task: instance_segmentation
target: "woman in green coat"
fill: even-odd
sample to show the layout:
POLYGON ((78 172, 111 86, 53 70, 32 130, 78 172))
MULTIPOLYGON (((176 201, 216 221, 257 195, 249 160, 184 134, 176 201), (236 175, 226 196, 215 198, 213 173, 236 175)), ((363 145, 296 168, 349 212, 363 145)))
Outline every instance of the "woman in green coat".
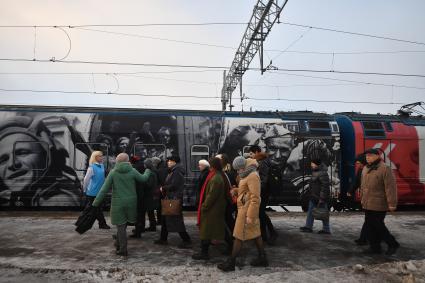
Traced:
POLYGON ((107 193, 112 188, 111 208, 110 212, 112 224, 117 226, 117 255, 127 256, 127 235, 126 231, 127 223, 135 223, 137 218, 137 205, 136 182, 147 182, 149 175, 147 174, 140 174, 129 162, 129 156, 125 153, 121 153, 116 158, 116 164, 113 170, 109 174, 96 198, 93 203, 93 207, 99 207, 107 193))
POLYGON ((198 209, 198 225, 200 230, 201 248, 201 252, 193 255, 192 258, 196 260, 209 259, 209 247, 211 243, 211 240, 223 240, 225 232, 225 214, 228 197, 229 185, 225 176, 222 170, 221 160, 218 158, 214 158, 210 160, 210 171, 201 190, 200 201, 198 209))

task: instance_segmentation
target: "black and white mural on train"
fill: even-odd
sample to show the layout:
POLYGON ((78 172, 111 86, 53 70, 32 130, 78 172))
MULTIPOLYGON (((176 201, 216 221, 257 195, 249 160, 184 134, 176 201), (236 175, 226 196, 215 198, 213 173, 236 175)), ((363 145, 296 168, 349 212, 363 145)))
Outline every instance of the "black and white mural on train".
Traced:
POLYGON ((86 115, 53 115, 49 113, 16 113, 2 112, 0 126, 0 200, 1 206, 21 207, 56 206, 78 206, 80 202, 80 181, 76 172, 73 168, 71 160, 75 143, 80 145, 75 149, 89 155, 91 150, 84 143, 84 137, 76 130, 77 126, 81 126, 82 122, 87 122, 86 115))
POLYGON ((334 191, 339 190, 339 133, 330 132, 329 121, 327 128, 329 132, 315 135, 303 133, 302 121, 283 121, 279 119, 193 116, 175 116, 164 111, 161 115, 110 113, 106 112, 96 113, 0 112, 0 207, 79 207, 82 203, 81 183, 88 165, 89 156, 94 149, 104 151, 104 161, 107 172, 113 169, 116 155, 124 151, 131 156, 137 155, 143 159, 154 156, 164 159, 173 154, 179 154, 186 169, 186 182, 184 206, 194 206, 196 198, 197 161, 208 158, 218 153, 226 153, 231 159, 246 152, 249 145, 256 144, 264 148, 271 158, 273 165, 273 194, 272 201, 276 203, 299 202, 300 197, 306 189, 310 174, 310 160, 319 157, 328 165, 334 191))
POLYGON ((219 152, 228 154, 231 160, 236 156, 248 153, 249 145, 257 145, 264 149, 268 154, 272 165, 269 177, 269 185, 272 193, 271 198, 271 204, 298 204, 307 192, 311 173, 310 161, 319 157, 328 168, 328 172, 332 181, 332 191, 335 195, 339 191, 340 149, 340 140, 338 132, 332 132, 332 125, 327 121, 317 123, 320 128, 316 131, 303 129, 304 121, 283 121, 279 119, 248 119, 235 118, 226 120, 223 129, 225 133, 223 142, 219 152))

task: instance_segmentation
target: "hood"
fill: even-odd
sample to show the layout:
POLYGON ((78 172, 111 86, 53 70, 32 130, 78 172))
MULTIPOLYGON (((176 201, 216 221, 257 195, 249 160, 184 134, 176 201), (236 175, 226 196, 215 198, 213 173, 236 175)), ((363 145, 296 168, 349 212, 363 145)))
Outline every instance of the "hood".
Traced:
POLYGON ((120 173, 127 173, 134 169, 133 168, 131 164, 128 162, 120 162, 115 165, 114 170, 120 173))
POLYGON ((260 152, 256 154, 256 159, 257 161, 261 161, 268 158, 268 154, 265 152, 260 152))
POLYGON ((247 161, 245 169, 246 168, 250 166, 253 166, 258 167, 258 161, 257 163, 256 159, 254 159, 248 158, 247 161))

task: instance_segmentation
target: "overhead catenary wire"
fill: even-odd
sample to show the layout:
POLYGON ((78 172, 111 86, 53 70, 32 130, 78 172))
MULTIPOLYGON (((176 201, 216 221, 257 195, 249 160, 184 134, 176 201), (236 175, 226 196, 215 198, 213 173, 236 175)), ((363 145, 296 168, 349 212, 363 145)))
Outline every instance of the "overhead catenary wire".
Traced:
POLYGON ((88 24, 66 25, 0 25, 0 28, 33 28, 31 27, 46 28, 58 27, 69 28, 92 27, 138 27, 161 26, 203 26, 226 25, 246 25, 248 22, 206 22, 204 23, 156 23, 134 24, 88 24))
POLYGON ((51 93, 74 94, 98 94, 109 95, 114 94, 112 95, 129 96, 137 96, 156 97, 179 98, 185 98, 208 99, 216 99, 220 96, 207 96, 185 95, 179 95, 157 94, 134 93, 129 92, 129 93, 108 92, 86 91, 76 91, 54 90, 48 90, 26 89, 8 89, 0 88, 0 91, 5 92, 20 92, 43 93, 51 93))
MULTIPOLYGON (((155 23, 133 24, 89 24, 67 25, 0 25, 0 28, 55 28, 59 27, 64 28, 76 28, 99 27, 138 27, 161 26, 203 26, 226 25, 247 25, 249 22, 208 22, 204 23, 155 23)), ((337 29, 321 27, 289 22, 278 22, 281 24, 300 27, 306 28, 326 31, 347 34, 357 36, 368 37, 385 40, 395 41, 418 45, 425 45, 425 42, 414 41, 392 37, 376 35, 358 32, 348 31, 337 29)))
MULTIPOLYGON (((270 73, 311 78, 316 79, 344 82, 347 83, 323 84, 289 84, 285 85, 273 84, 246 83, 245 86, 256 87, 284 88, 303 87, 326 87, 343 86, 366 85, 390 87, 424 90, 425 90, 425 87, 409 85, 391 84, 387 84, 365 81, 350 80, 334 78, 303 75, 297 74, 281 73, 278 71, 270 71, 270 73)), ((0 76, 3 75, 69 75, 112 75, 137 78, 144 78, 156 80, 161 80, 182 82, 215 85, 221 83, 219 82, 191 80, 185 80, 170 78, 158 77, 144 76, 140 76, 137 74, 166 73, 180 73, 179 71, 161 72, 152 72, 146 71, 148 72, 38 72, 25 72, 21 73, 11 72, 0 72, 0 76)), ((204 72, 202 71, 180 71, 183 72, 204 72)))
POLYGON ((419 45, 424 45, 425 47, 425 42, 414 41, 402 39, 397 38, 393 37, 382 36, 369 34, 357 32, 346 31, 337 29, 327 28, 309 25, 300 24, 288 22, 280 22, 280 24, 281 24, 300 27, 319 30, 346 34, 358 36, 367 37, 385 40, 394 41, 412 44, 419 45))
POLYGON ((117 35, 132 37, 147 39, 157 40, 170 42, 187 44, 204 46, 220 48, 236 50, 234 49, 237 49, 231 46, 227 46, 215 44, 197 42, 191 41, 179 40, 167 38, 158 37, 145 35, 133 34, 120 32, 116 32, 103 30, 94 29, 86 28, 81 28, 77 27, 76 29, 88 31, 98 32, 103 33, 117 35))
MULTIPOLYGON (((181 68, 208 69, 219 69, 224 70, 228 67, 222 66, 194 65, 172 64, 165 64, 143 63, 119 62, 97 61, 71 60, 52 60, 54 59, 46 60, 35 59, 13 58, 0 58, 0 61, 21 62, 55 63, 76 64, 110 65, 131 66, 158 67, 181 68)), ((407 77, 416 77, 425 78, 425 74, 413 74, 393 73, 371 72, 350 71, 334 70, 325 70, 303 69, 293 69, 277 68, 277 70, 288 72, 301 72, 324 73, 351 74, 362 75, 390 76, 407 77)), ((246 70, 253 70, 260 71, 260 68, 249 68, 246 70)))
MULTIPOLYGON (((0 91, 5 92, 20 92, 43 93, 51 93, 74 94, 96 94, 124 96, 137 96, 156 97, 179 98, 209 99, 216 99, 220 96, 206 96, 184 95, 176 95, 156 94, 134 93, 121 93, 101 92, 79 91, 52 90, 21 89, 8 89, 0 88, 0 91)), ((356 101, 334 100, 328 100, 306 99, 296 99, 274 98, 265 98, 249 97, 245 97, 246 100, 259 101, 281 101, 304 102, 333 103, 354 104, 365 104, 388 105, 405 105, 405 102, 385 102, 363 101, 356 101)))
POLYGON ((384 102, 364 101, 356 101, 336 100, 326 100, 306 99, 295 99, 275 98, 259 98, 245 97, 244 99, 248 100, 261 101, 281 101, 302 102, 306 102, 327 103, 333 103, 354 104, 364 104, 385 105, 404 105, 407 103, 401 102, 384 102))
POLYGON ((325 80, 344 82, 361 84, 368 85, 380 86, 391 87, 403 88, 412 89, 416 89, 421 90, 425 89, 424 87, 406 85, 396 84, 382 83, 363 81, 354 80, 342 79, 326 77, 318 76, 307 75, 299 74, 295 74, 277 71, 271 71, 268 73, 282 75, 293 76, 316 79, 325 80))
MULTIPOLYGON (((176 39, 164 38, 146 35, 137 34, 120 32, 87 28, 81 27, 76 27, 76 29, 82 30, 102 33, 116 35, 131 37, 164 41, 186 44, 196 45, 210 47, 237 50, 237 48, 232 46, 228 46, 219 44, 200 42, 180 40, 176 39)), ((275 49, 264 49, 264 51, 271 52, 277 52, 282 53, 286 52, 302 54, 328 55, 330 54, 341 55, 353 55, 376 54, 386 54, 409 53, 425 53, 425 50, 418 50, 384 51, 366 51, 344 52, 326 52, 304 51, 298 51, 296 50, 292 51, 286 50, 290 48, 306 34, 304 33, 297 39, 287 48, 283 50, 275 49)), ((310 31, 311 29, 307 30, 310 31)))

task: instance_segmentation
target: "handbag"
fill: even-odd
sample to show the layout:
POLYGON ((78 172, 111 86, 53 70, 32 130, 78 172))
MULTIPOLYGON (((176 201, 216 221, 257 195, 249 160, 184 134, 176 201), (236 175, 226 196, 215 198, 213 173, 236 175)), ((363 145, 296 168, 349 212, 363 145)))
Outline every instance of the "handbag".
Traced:
POLYGON ((318 207, 313 208, 312 213, 313 218, 319 220, 325 221, 329 220, 329 216, 330 216, 329 210, 325 207, 321 207, 317 206, 318 207))
POLYGON ((179 199, 162 199, 161 202, 161 214, 165 216, 172 216, 181 215, 182 209, 181 200, 179 199))

